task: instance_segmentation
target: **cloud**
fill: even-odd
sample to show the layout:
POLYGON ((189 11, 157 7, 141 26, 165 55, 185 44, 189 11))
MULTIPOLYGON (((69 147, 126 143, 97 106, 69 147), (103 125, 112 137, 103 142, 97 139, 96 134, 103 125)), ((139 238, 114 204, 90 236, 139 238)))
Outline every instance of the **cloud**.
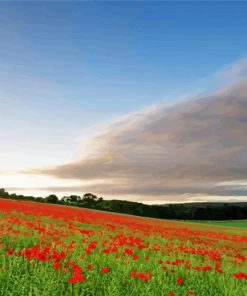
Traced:
MULTIPOLYGON (((235 195, 243 196, 247 191, 247 186, 221 186, 213 184, 209 184, 199 185, 195 184, 180 186, 170 186, 168 185, 163 187, 162 184, 149 184, 141 186, 137 185, 131 187, 131 194, 130 193, 128 187, 124 186, 117 186, 119 187, 110 186, 106 187, 105 184, 94 184, 93 187, 95 191, 98 192, 105 191, 105 194, 114 196, 118 195, 131 195, 141 196, 143 200, 151 200, 155 197, 156 200, 162 200, 164 196, 170 196, 174 197, 178 200, 182 200, 177 196, 190 195, 200 195, 207 196, 205 195, 220 196, 237 196, 235 195)), ((64 192, 82 192, 89 191, 93 188, 89 185, 78 185, 76 186, 62 186, 60 187, 56 186, 52 186, 45 189, 49 191, 64 192)), ((12 191, 20 188, 10 188, 12 191)), ((42 188, 35 188, 38 190, 42 190, 42 188)), ((28 187, 27 190, 31 190, 28 187)))
POLYGON ((238 61, 226 67, 225 68, 225 69, 220 72, 220 75, 226 79, 228 79, 232 81, 244 78, 246 78, 247 74, 247 57, 244 57, 238 61))
MULTIPOLYGON (((185 195, 222 196, 242 196, 247 194, 247 187, 238 185, 218 185, 219 183, 233 181, 237 184, 247 179, 247 82, 242 80, 232 85, 221 89, 210 95, 168 107, 162 105, 150 108, 144 111, 127 116, 103 129, 103 130, 86 141, 87 155, 74 162, 50 168, 32 170, 28 173, 47 175, 58 178, 90 181, 91 185, 67 187, 50 187, 49 189, 59 191, 91 191, 104 196, 131 196, 136 199, 149 200, 164 200, 169 199, 186 200, 185 195)), ((81 148, 83 153, 85 146, 85 141, 81 148)), ((241 72, 233 69, 233 73, 241 72)))

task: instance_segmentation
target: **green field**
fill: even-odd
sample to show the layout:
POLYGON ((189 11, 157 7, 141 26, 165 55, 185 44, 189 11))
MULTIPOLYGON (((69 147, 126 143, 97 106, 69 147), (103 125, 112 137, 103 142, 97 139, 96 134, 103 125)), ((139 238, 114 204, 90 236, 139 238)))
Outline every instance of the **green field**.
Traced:
POLYGON ((193 223, 209 224, 218 226, 227 227, 232 227, 243 228, 247 229, 247 220, 227 220, 223 221, 189 221, 193 223))

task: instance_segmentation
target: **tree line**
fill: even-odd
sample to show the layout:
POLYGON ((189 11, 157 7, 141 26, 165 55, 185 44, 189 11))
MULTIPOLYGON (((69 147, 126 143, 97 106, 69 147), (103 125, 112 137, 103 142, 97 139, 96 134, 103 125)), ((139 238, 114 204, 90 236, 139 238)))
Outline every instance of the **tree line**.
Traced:
POLYGON ((239 202, 217 203, 211 202, 207 203, 192 203, 176 204, 150 205, 136 202, 121 200, 106 200, 91 193, 86 193, 82 196, 76 195, 65 196, 60 199, 54 194, 49 195, 46 197, 39 197, 19 195, 14 193, 10 194, 4 188, 0 188, 0 198, 10 199, 48 203, 65 205, 98 210, 105 211, 148 217, 164 219, 195 220, 226 220, 247 219, 247 202, 239 202))

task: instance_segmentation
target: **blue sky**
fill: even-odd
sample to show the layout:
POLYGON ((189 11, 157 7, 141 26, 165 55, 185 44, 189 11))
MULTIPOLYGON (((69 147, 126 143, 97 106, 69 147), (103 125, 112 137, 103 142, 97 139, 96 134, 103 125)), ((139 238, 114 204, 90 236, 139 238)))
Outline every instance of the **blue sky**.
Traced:
POLYGON ((87 129, 96 124, 102 124, 120 116, 141 110, 147 106, 173 100, 177 96, 207 88, 209 79, 214 84, 213 78, 216 73, 233 62, 246 56, 247 40, 247 3, 243 2, 178 2, 49 2, 35 3, 1 2, 0 7, 0 100, 1 104, 0 129, 2 164, 2 171, 44 165, 58 164, 71 161, 79 138, 89 134, 87 129))

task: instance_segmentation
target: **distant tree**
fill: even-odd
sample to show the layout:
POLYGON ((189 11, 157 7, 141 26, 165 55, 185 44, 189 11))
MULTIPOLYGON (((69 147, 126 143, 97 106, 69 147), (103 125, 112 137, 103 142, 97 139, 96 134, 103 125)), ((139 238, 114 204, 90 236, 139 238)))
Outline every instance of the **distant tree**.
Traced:
POLYGON ((11 198, 16 199, 17 198, 17 194, 13 193, 8 196, 11 198))
POLYGON ((61 203, 64 204, 68 203, 68 201, 69 197, 67 196, 63 196, 61 199, 61 203))
POLYGON ((84 193, 83 200, 87 200, 96 201, 97 200, 97 196, 91 193, 86 193, 85 195, 84 193))
POLYGON ((71 195, 67 198, 67 202, 71 202, 69 203, 74 202, 72 203, 76 202, 79 202, 81 199, 81 197, 76 195, 71 195))
POLYGON ((6 192, 4 188, 0 188, 0 196, 4 195, 6 192))
POLYGON ((52 194, 53 195, 50 195, 46 197, 46 201, 49 203, 57 203, 58 201, 58 197, 56 195, 52 194))
POLYGON ((9 193, 5 191, 5 189, 4 188, 0 188, 0 197, 7 198, 9 195, 9 193))
POLYGON ((38 197, 34 199, 35 201, 40 202, 45 202, 45 199, 41 197, 38 197))

